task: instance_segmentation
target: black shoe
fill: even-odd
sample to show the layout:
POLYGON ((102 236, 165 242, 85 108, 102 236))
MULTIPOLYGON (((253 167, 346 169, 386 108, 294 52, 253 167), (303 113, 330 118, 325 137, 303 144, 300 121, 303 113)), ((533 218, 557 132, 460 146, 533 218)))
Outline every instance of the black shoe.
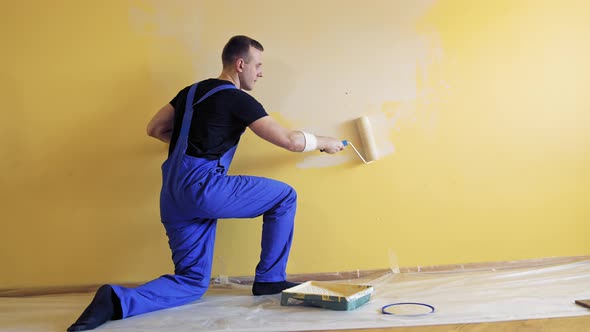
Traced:
POLYGON ((284 290, 298 285, 301 283, 297 283, 285 281, 279 282, 254 282, 253 284, 252 291, 253 295, 268 295, 281 293, 284 290))
POLYGON ((75 331, 82 331, 91 330, 99 326, 112 319, 121 319, 121 309, 120 302, 110 285, 102 285, 97 291, 95 297, 76 322, 67 329, 68 332, 75 331))

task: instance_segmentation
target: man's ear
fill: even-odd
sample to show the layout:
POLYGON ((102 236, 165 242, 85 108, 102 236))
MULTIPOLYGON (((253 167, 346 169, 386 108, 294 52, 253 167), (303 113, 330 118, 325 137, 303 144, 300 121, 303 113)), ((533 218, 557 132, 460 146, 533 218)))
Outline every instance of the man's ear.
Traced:
POLYGON ((242 58, 238 58, 235 63, 235 67, 237 72, 243 72, 244 67, 245 63, 244 59, 242 58))

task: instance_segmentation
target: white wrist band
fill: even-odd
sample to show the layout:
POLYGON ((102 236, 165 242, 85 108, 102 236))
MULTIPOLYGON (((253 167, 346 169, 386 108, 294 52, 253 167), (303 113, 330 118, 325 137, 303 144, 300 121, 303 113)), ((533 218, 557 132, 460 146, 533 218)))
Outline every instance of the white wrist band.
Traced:
POLYGON ((306 152, 313 151, 317 149, 317 139, 315 135, 307 133, 303 131, 300 131, 303 133, 305 141, 305 146, 303 151, 301 152, 306 152))

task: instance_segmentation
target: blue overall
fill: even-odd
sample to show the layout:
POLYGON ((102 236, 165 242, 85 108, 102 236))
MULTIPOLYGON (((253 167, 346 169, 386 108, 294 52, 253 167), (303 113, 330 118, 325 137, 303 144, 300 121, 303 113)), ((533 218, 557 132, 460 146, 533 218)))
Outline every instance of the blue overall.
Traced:
MULTIPOLYGON (((175 267, 174 275, 164 275, 141 286, 134 288, 111 285, 121 302, 122 318, 162 309, 183 305, 201 298, 208 288, 210 282, 217 218, 252 218, 263 215, 261 250, 260 260, 255 270, 255 282, 277 282, 286 280, 286 266, 292 241, 297 197, 295 190, 287 184, 266 178, 249 176, 228 176, 227 172, 236 150, 237 144, 217 160, 211 160, 190 156, 185 153, 190 125, 193 117, 193 101, 197 85, 195 83, 189 90, 180 134, 174 150, 162 166, 163 182, 160 199, 161 219, 167 233, 175 267)), ((195 105, 222 89, 237 88, 232 85, 224 85, 215 88, 204 95, 195 105)))

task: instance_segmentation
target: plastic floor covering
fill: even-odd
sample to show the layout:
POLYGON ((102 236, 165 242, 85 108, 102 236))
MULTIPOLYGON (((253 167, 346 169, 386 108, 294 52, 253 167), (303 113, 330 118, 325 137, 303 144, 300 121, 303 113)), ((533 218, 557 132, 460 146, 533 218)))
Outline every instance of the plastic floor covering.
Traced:
MULTIPOLYGON (((375 289, 369 302, 352 311, 337 311, 300 305, 280 306, 281 294, 256 297, 251 295, 249 286, 233 284, 213 285, 201 300, 184 306, 141 315, 123 320, 108 322, 95 330, 124 332, 139 331, 296 331, 388 327, 486 322, 590 315, 590 309, 575 305, 575 299, 590 299, 590 261, 540 267, 503 270, 487 270, 452 272, 388 273, 374 279, 337 280, 346 283, 372 285, 375 289), (434 313, 412 316, 382 314, 381 307, 397 302, 418 302, 432 305, 436 309, 434 313)), ((0 332, 14 331, 64 331, 80 314, 92 298, 94 294, 66 294, 32 297, 0 298, 0 332)))

